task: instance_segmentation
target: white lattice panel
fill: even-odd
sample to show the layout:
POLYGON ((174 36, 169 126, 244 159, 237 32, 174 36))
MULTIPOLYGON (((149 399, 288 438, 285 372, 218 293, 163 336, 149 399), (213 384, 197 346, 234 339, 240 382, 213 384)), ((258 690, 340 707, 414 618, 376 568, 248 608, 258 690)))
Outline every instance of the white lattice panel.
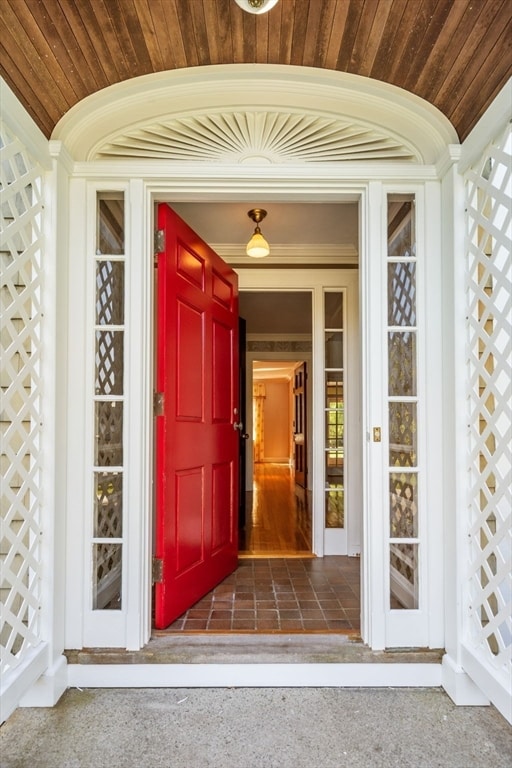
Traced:
POLYGON ((512 414, 511 370, 512 274, 511 256, 512 236, 512 169, 511 165, 512 133, 509 125, 504 135, 488 149, 479 166, 467 174, 467 282, 468 317, 469 491, 470 587, 471 645, 483 663, 494 668, 497 677, 507 686, 512 676, 512 578, 511 574, 512 532, 511 526, 512 414))
POLYGON ((26 651, 39 643, 40 569, 41 379, 41 246, 42 182, 40 169, 33 163, 18 140, 2 126, 0 141, 2 234, 0 243, 1 265, 1 386, 2 396, 0 421, 1 433, 1 538, 0 542, 1 578, 0 674, 22 662, 26 651))

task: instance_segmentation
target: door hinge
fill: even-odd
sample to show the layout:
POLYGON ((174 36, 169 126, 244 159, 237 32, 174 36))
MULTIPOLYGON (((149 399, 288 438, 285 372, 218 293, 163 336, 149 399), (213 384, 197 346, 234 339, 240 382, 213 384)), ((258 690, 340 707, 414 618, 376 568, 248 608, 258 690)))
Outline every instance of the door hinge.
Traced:
POLYGON ((154 416, 160 416, 164 415, 164 392, 155 392, 153 399, 153 410, 154 416))
POLYGON ((163 559, 159 558, 153 557, 152 562, 152 583, 163 583, 163 559))
POLYGON ((154 256, 161 252, 165 251, 165 234, 164 230, 156 230, 154 234, 154 256))

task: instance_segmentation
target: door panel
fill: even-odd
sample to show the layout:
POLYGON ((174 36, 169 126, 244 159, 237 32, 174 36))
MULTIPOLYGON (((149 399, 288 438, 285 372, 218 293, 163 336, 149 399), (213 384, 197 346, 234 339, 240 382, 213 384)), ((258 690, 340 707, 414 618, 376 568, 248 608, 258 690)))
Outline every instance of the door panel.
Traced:
POLYGON ((162 629, 167 626, 237 567, 238 490, 238 461, 239 433, 233 426, 238 405, 238 296, 237 275, 165 203, 158 207, 158 227, 165 232, 165 250, 158 255, 157 296, 157 390, 165 395, 163 413, 156 417, 156 533, 155 556, 163 561, 163 580, 155 585, 155 626, 162 629))
POLYGON ((204 388, 203 351, 207 342, 204 333, 204 317, 201 309, 189 306, 178 299, 176 308, 177 316, 175 342, 177 346, 176 395, 176 416, 180 418, 201 420, 203 416, 203 400, 202 395, 204 388))

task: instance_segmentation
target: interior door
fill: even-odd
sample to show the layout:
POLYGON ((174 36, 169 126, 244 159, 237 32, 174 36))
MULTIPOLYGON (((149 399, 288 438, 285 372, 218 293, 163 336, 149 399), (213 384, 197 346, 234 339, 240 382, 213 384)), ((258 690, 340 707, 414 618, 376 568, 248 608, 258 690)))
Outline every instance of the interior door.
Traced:
POLYGON ((294 458, 295 482, 305 488, 307 485, 307 426, 306 403, 306 381, 307 377, 306 364, 304 361, 295 371, 293 392, 294 400, 294 421, 293 425, 294 433, 294 458))
POLYGON ((165 243, 157 258, 157 348, 156 385, 162 405, 156 417, 156 529, 155 556, 162 564, 162 571, 155 586, 155 627, 165 628, 237 567, 239 430, 238 405, 238 286, 236 273, 165 204, 158 206, 158 227, 163 233, 165 243))

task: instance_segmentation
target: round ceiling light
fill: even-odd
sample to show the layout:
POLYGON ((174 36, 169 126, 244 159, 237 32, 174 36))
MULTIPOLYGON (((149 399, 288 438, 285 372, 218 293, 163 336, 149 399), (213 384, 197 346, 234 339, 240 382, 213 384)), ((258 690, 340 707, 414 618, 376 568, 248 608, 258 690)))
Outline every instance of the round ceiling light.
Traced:
POLYGON ((235 0, 236 4, 245 11, 254 14, 261 14, 265 13, 269 11, 277 4, 278 0, 235 0))

